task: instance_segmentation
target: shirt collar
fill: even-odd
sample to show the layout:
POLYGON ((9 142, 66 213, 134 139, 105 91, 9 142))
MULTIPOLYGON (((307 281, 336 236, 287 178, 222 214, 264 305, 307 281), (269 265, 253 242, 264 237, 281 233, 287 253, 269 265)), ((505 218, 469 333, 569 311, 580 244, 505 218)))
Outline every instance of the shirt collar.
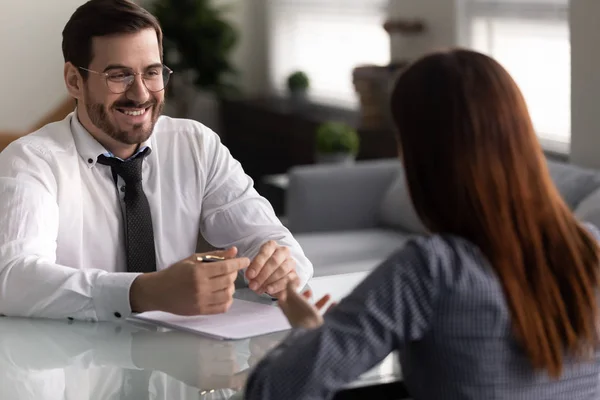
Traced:
MULTIPOLYGON (((70 125, 77 151, 88 167, 94 167, 97 161, 99 155, 104 155, 107 157, 117 157, 105 148, 88 132, 78 119, 77 109, 76 109, 72 116, 70 125)), ((150 147, 150 138, 146 142, 141 143, 133 157, 139 153, 150 147)))

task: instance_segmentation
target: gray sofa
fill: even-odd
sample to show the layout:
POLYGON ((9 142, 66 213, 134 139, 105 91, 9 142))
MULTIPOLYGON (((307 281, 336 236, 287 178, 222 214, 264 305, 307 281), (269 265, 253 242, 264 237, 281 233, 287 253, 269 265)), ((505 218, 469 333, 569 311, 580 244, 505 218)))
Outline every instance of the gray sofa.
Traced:
MULTIPOLYGON (((289 171, 289 185, 286 194, 287 225, 293 233, 314 265, 315 277, 342 274, 353 274, 365 275, 406 242, 408 238, 427 232, 415 212, 408 194, 401 163, 394 159, 358 162, 352 166, 336 165, 315 165, 296 167, 289 171)), ((547 161, 553 179, 562 196, 579 218, 600 226, 600 171, 586 169, 560 162, 547 161)))

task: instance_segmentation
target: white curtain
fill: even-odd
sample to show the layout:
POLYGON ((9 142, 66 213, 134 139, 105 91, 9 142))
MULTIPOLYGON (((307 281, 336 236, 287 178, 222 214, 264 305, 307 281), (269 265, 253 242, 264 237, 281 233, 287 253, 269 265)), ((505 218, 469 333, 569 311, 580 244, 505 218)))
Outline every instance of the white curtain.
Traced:
POLYGON ((357 100, 352 81, 352 69, 359 64, 373 64, 384 65, 390 62, 390 47, 388 35, 383 28, 386 15, 386 0, 269 0, 270 60, 271 85, 280 93, 285 93, 287 76, 298 69, 307 73, 311 82, 309 95, 311 100, 356 108, 357 100))
POLYGON ((536 129, 541 142, 545 148, 561 152, 568 152, 571 132, 571 76, 570 40, 568 16, 569 0, 465 0, 464 8, 467 42, 473 48, 492 56, 505 66, 522 90, 526 99, 536 129))

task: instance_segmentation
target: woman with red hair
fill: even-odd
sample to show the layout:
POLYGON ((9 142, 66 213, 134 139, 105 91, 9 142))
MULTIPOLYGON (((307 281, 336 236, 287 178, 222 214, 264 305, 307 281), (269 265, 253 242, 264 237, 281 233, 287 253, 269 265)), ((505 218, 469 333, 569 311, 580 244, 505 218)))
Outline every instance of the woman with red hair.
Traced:
POLYGON ((553 184, 521 91, 506 71, 495 60, 473 51, 457 50, 428 55, 407 68, 398 79, 390 99, 410 195, 416 211, 431 234, 413 239, 375 270, 353 292, 323 317, 290 287, 279 303, 295 329, 286 340, 259 363, 248 380, 245 396, 249 399, 313 399, 330 397, 333 392, 377 364, 392 351, 398 349, 405 383, 414 400, 521 399, 596 399, 600 397, 600 362, 598 342, 599 232, 577 221, 553 184))

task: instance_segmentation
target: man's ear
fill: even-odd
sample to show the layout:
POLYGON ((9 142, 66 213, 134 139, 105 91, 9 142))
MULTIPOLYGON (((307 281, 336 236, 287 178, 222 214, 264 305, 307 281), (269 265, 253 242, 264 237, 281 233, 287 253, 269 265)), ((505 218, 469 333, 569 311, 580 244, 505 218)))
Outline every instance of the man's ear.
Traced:
POLYGON ((66 62, 64 66, 64 78, 67 90, 70 96, 76 99, 80 100, 83 96, 83 86, 84 84, 83 79, 78 68, 74 66, 71 62, 66 62))

